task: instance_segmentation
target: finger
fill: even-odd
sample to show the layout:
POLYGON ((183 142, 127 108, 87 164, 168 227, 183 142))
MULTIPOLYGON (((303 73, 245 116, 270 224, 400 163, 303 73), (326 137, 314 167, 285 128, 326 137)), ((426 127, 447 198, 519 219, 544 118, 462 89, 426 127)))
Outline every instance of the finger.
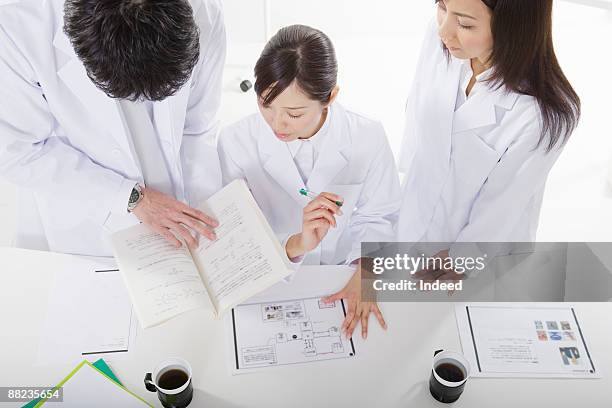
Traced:
POLYGON ((304 227, 310 230, 319 229, 329 229, 330 225, 328 221, 322 218, 311 221, 310 221, 304 224, 304 227))
POLYGON ((346 337, 347 339, 351 339, 355 328, 359 320, 359 317, 361 313, 361 310, 359 310, 356 314, 358 317, 352 319, 346 331, 346 337))
POLYGON ((304 215, 304 220, 306 221, 310 221, 315 219, 322 218, 326 219, 329 223, 331 225, 336 228, 336 222, 335 218, 329 210, 325 209, 317 209, 319 210, 312 211, 305 214, 304 215))
POLYGON ((414 277, 417 278, 421 278, 426 276, 431 273, 431 271, 426 269, 421 269, 413 274, 414 277))
POLYGON ((372 311, 373 313, 376 317, 381 327, 385 330, 387 330, 387 325, 385 320, 377 304, 374 304, 372 308, 372 311))
POLYGON ((440 282, 441 281, 452 282, 457 282, 464 279, 463 275, 456 274, 453 270, 453 272, 447 272, 439 277, 440 282))
POLYGON ((361 317, 362 337, 365 340, 367 338, 368 326, 369 314, 369 310, 368 312, 364 312, 361 317))
POLYGON ((444 271, 435 270, 437 271, 432 271, 431 275, 427 278, 429 279, 425 279, 425 281, 430 283, 433 282, 440 280, 440 276, 441 277, 446 274, 445 273, 444 271))
POLYGON ((338 301, 344 298, 345 296, 344 291, 342 291, 322 298, 322 301, 325 303, 332 303, 336 301, 338 301))
POLYGON ((341 331, 346 331, 349 325, 351 324, 355 317, 357 305, 355 301, 350 301, 348 307, 348 311, 346 315, 346 317, 341 327, 341 331))
POLYGON ((178 221, 196 231, 210 240, 216 240, 216 234, 211 229, 207 227, 200 221, 191 217, 186 215, 178 216, 178 221))
POLYGON ((203 212, 197 209, 191 207, 185 204, 181 203, 179 210, 184 213, 196 219, 213 228, 219 227, 219 222, 215 219, 209 216, 203 212))
POLYGON ((181 247, 181 242, 171 233, 169 229, 160 225, 151 225, 152 229, 156 232, 163 236, 171 245, 177 248, 181 247))
POLYGON ((434 274, 438 272, 440 272, 440 270, 433 267, 429 268, 424 268, 419 271, 415 272, 414 276, 418 278, 420 278, 425 276, 434 274))
POLYGON ((322 192, 320 195, 335 203, 338 202, 343 203, 344 201, 343 197, 340 196, 336 194, 328 192, 322 192))
POLYGON ((307 205, 304 208, 304 212, 309 212, 321 208, 325 208, 331 211, 335 214, 342 215, 342 212, 339 206, 336 205, 335 202, 329 200, 329 199, 319 196, 313 200, 307 205))
POLYGON ((177 223, 171 223, 173 224, 169 225, 170 230, 179 236, 183 238, 187 245, 192 249, 197 247, 197 243, 195 239, 191 233, 184 227, 181 225, 177 223))

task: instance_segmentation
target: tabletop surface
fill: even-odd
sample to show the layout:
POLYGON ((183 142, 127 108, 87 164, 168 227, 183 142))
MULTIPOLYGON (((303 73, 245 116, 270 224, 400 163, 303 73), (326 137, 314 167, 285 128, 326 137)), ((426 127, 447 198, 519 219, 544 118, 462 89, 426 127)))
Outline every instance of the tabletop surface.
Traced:
MULTIPOLYGON (((371 317, 368 339, 364 341, 357 334, 353 338, 356 350, 356 358, 272 368, 260 372, 232 376, 227 366, 225 326, 222 320, 214 320, 204 309, 189 312, 159 326, 139 331, 132 351, 123 359, 105 358, 119 379, 131 390, 156 406, 160 406, 155 394, 147 392, 142 381, 145 373, 153 370, 158 362, 177 355, 189 361, 193 369, 194 407, 439 407, 447 405, 434 401, 427 390, 433 351, 439 349, 460 351, 461 347, 452 303, 397 303, 380 304, 389 327, 385 333, 371 317)), ((4 326, 0 338, 0 386, 44 386, 57 383, 73 368, 73 364, 41 366, 37 362, 37 350, 54 272, 76 261, 72 256, 0 247, 0 318, 4 326)), ((612 407, 612 334, 612 303, 576 303, 575 307, 591 350, 604 376, 600 379, 470 379, 460 400, 451 405, 457 407, 575 407, 579 405, 597 408, 612 407)), ((341 288, 350 274, 346 268, 327 269, 325 274, 300 270, 290 284, 272 289, 298 294, 306 282, 316 279, 322 294, 331 293, 341 288)))

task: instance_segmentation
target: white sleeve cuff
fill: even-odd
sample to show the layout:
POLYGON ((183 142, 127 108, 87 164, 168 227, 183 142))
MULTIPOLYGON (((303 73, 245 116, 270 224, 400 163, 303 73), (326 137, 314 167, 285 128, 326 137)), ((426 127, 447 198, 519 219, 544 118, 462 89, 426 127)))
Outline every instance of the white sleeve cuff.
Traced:
POLYGON ((279 241, 281 242, 281 246, 283 250, 285 261, 289 269, 294 272, 284 278, 284 281, 288 283, 292 281, 296 271, 300 268, 305 257, 304 255, 297 257, 293 258, 289 258, 287 254, 286 247, 288 241, 292 234, 279 234, 279 241))

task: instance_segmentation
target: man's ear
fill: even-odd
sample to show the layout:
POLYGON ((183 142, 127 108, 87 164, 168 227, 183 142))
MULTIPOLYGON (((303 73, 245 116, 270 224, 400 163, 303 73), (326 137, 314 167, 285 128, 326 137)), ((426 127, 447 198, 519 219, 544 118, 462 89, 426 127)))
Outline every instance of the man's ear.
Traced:
POLYGON ((328 107, 334 102, 338 95, 340 89, 338 85, 337 84, 331 92, 329 100, 327 104, 326 103, 326 107, 328 107))

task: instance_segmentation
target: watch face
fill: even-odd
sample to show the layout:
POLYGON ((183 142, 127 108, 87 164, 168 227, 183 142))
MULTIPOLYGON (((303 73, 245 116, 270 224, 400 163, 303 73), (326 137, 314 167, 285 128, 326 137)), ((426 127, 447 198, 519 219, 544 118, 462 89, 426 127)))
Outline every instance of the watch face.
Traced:
POLYGON ((130 196, 129 200, 129 204, 132 204, 137 202, 140 196, 140 193, 135 189, 133 189, 130 196))

